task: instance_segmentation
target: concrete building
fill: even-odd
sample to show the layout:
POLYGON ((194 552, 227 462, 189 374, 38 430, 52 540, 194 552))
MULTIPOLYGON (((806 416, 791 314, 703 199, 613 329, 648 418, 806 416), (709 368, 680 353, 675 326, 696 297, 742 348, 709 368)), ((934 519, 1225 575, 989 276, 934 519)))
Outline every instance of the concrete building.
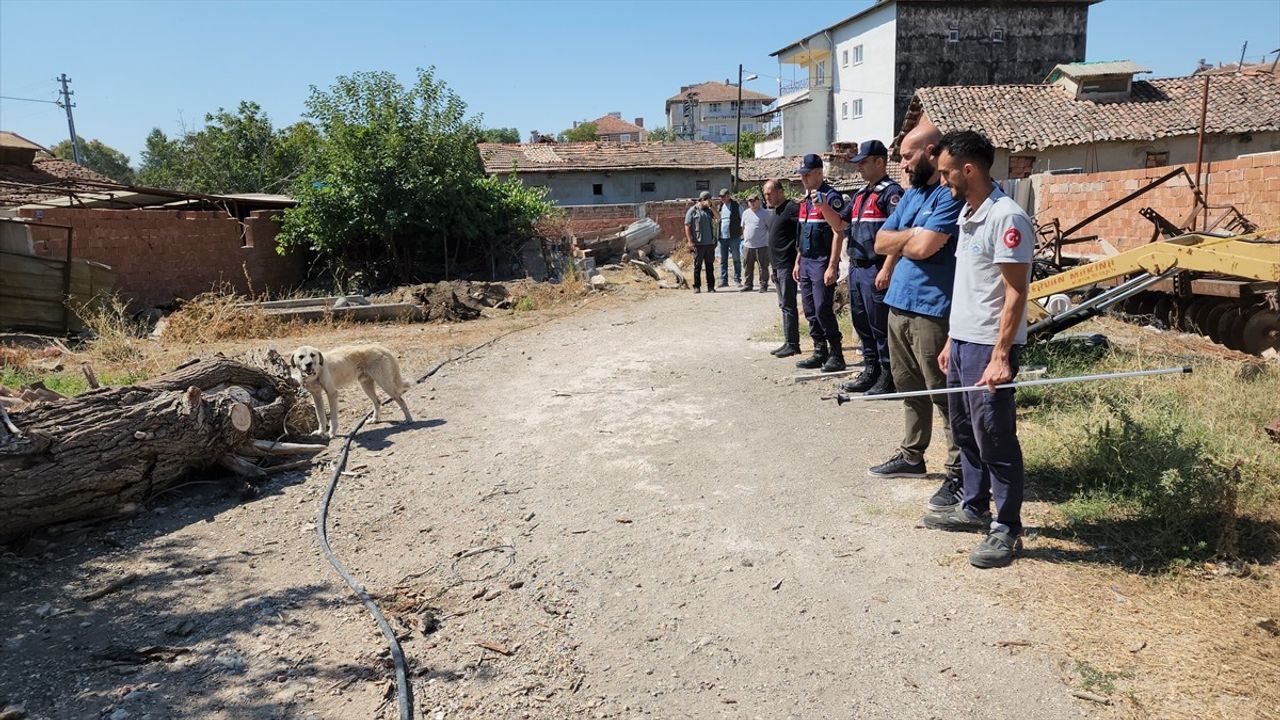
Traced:
POLYGON ((873 6, 772 53, 779 61, 781 77, 779 99, 773 111, 781 115, 782 137, 757 147, 757 156, 796 155, 823 151, 836 143, 857 143, 871 138, 888 142, 901 124, 915 89, 925 87, 1039 82, 1057 64, 1084 60, 1088 7, 1099 0, 879 0, 873 6))
MULTIPOLYGON (((737 136, 737 107, 739 88, 733 83, 705 82, 699 84, 682 86, 679 93, 667 99, 665 109, 669 129, 681 138, 693 140, 707 141, 721 144, 733 142, 737 136)), ((742 132, 765 132, 765 121, 759 117, 775 99, 768 95, 742 88, 742 132)))
MULTIPOLYGON (((989 136, 997 151, 993 174, 997 179, 1021 178, 1045 171, 1078 168, 1085 172, 1124 170, 1194 163, 1196 159, 1200 113, 1206 75, 1137 81, 1134 74, 1149 71, 1131 62, 1069 63, 1055 68, 1042 84, 922 88, 914 94, 898 139, 924 119, 943 130, 975 129, 989 136)), ((1209 162, 1280 150, 1280 83, 1268 73, 1210 75, 1203 160, 1209 162)))
POLYGON ((731 185, 734 157, 712 142, 588 143, 548 144, 479 144, 478 148, 488 174, 500 177, 515 173, 526 186, 539 186, 547 189, 551 200, 561 205, 585 205, 639 203, 695 197, 702 189, 714 192, 731 185))

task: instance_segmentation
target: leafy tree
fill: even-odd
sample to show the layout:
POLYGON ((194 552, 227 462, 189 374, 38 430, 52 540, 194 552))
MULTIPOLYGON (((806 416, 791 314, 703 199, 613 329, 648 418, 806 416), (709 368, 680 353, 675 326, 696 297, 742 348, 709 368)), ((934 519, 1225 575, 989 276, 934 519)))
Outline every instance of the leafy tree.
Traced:
POLYGON ((744 131, 739 136, 737 142, 724 143, 722 146, 727 152, 743 159, 755 157, 755 144, 765 139, 763 134, 755 131, 744 131))
POLYGON ((301 164, 310 153, 308 146, 319 139, 315 129, 306 123, 298 123, 277 131, 257 103, 240 102, 235 114, 222 109, 205 116, 205 126, 198 130, 185 132, 180 138, 170 138, 158 129, 153 129, 147 139, 137 179, 144 185, 207 193, 259 192, 279 192, 301 173, 301 164))
POLYGON ((481 141, 489 143, 520 143, 520 135, 518 129, 514 128, 488 128, 481 131, 481 141))
POLYGON ((660 126, 646 131, 646 137, 648 141, 655 142, 675 141, 679 139, 677 135, 667 127, 660 126))
POLYGON ((559 138, 562 142, 588 142, 597 140, 597 125, 593 122, 583 122, 574 127, 561 132, 559 138))
MULTIPOLYGON (((97 139, 86 142, 83 138, 78 138, 81 152, 85 167, 122 184, 133 184, 135 177, 133 169, 129 166, 129 158, 124 153, 109 146, 97 139)), ((72 145, 69 139, 59 142, 50 149, 55 157, 68 160, 74 160, 72 145)))
POLYGON ((406 88, 389 72, 362 72, 338 78, 328 90, 313 88, 306 109, 320 135, 292 192, 301 204, 286 212, 278 240, 282 252, 302 248, 313 251, 341 284, 347 285, 358 273, 370 287, 433 276, 432 268, 486 263, 491 276, 531 232, 533 224, 551 209, 543 191, 526 189, 518 180, 487 178, 474 142, 482 135, 476 119, 467 117, 465 103, 428 69, 419 71, 415 83, 406 88))

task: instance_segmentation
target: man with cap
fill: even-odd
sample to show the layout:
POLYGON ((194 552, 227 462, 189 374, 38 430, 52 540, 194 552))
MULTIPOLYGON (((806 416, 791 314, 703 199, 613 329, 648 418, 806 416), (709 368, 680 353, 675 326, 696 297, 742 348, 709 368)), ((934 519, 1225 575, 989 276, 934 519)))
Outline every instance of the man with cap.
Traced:
MULTIPOLYGON (((946 343, 956 263, 957 223, 963 201, 955 199, 941 181, 933 150, 940 145, 941 132, 925 120, 904 137, 900 148, 903 166, 911 185, 876 236, 875 252, 898 256, 884 301, 889 308, 888 340, 894 384, 899 392, 945 389, 947 379, 936 361, 946 343)), ((885 478, 922 478, 927 476, 924 454, 932 440, 932 407, 940 414, 948 448, 945 479, 928 504, 930 510, 950 509, 958 505, 961 485, 960 454, 952 436, 947 395, 904 398, 905 438, 897 451, 885 462, 868 469, 869 476, 885 478)))
POLYGON ((740 251, 742 240, 742 227, 741 206, 732 196, 727 188, 722 188, 718 196, 721 202, 719 213, 720 283, 720 287, 728 287, 728 258, 732 255, 735 285, 741 285, 741 262, 740 251))
POLYGON ((755 271, 755 265, 759 265, 760 293, 768 292, 770 269, 768 238, 769 230, 774 218, 773 211, 762 205, 760 195, 751 195, 747 200, 747 208, 742 214, 743 232, 745 283, 740 291, 747 292, 752 290, 755 271))
POLYGON ((768 254, 772 262, 778 305, 782 316, 783 344, 770 353, 776 357, 782 358, 800 354, 799 341, 797 298, 797 284, 793 273, 797 255, 796 246, 798 234, 798 204, 787 197, 780 179, 769 179, 763 188, 764 197, 774 215, 768 233, 768 254))
POLYGON ((857 165, 866 185, 852 197, 847 249, 849 260, 848 284, 852 325, 861 342, 864 369, 855 379, 842 385, 842 391, 872 395, 894 392, 887 341, 888 310, 883 301, 896 259, 875 252, 875 237, 900 200, 904 189, 887 175, 888 150, 880 140, 869 140, 862 143, 858 154, 850 160, 857 165))
POLYGON ((686 213, 684 227, 686 240, 690 249, 694 252, 693 289, 695 293, 701 293, 701 275, 704 271, 709 292, 715 292, 713 269, 716 240, 713 223, 713 214, 711 208, 711 194, 707 191, 702 191, 697 202, 686 213))
POLYGON ((850 208, 844 197, 825 180, 822 158, 816 154, 807 154, 799 171, 806 193, 798 208, 798 255, 792 273, 798 284, 804 312, 814 344, 814 352, 810 357, 797 363, 797 367, 805 369, 821 368, 824 373, 845 370, 841 334, 834 311, 834 297, 839 268, 841 240, 850 218, 850 208))

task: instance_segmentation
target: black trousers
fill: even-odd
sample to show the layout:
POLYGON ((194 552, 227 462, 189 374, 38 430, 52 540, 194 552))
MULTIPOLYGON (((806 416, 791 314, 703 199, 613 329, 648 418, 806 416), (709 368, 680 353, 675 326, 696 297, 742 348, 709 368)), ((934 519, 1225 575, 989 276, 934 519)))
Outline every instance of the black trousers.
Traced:
POLYGON ((799 348, 799 332, 797 298, 798 290, 797 283, 793 276, 793 266, 789 265, 784 266, 774 265, 773 270, 779 308, 781 312, 784 338, 785 342, 799 348))
POLYGON ((694 247, 693 288, 701 288, 701 274, 705 267, 706 286, 710 289, 715 287, 713 271, 716 245, 712 244, 701 245, 697 243, 694 247))

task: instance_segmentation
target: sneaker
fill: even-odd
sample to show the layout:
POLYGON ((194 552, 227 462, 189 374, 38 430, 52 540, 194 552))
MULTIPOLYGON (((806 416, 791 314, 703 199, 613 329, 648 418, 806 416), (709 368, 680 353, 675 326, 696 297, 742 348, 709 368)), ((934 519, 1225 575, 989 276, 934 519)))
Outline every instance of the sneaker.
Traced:
POLYGON ((701 287, 697 286, 694 286, 693 291, 695 294, 699 294, 702 292, 701 287))
POLYGON ((718 286, 716 287, 723 288, 727 288, 728 286, 728 282, 723 280, 718 284, 718 286))
POLYGON ((759 290, 760 293, 766 293, 770 291, 770 289, 766 286, 762 286, 759 290))
POLYGON ((877 368, 867 367, 855 378, 852 381, 844 383, 840 386, 841 392, 852 393, 861 393, 865 392, 875 384, 880 377, 880 373, 877 368))
POLYGON ((952 510, 958 508, 961 502, 963 493, 963 482, 960 476, 947 476, 937 491, 930 499, 927 505, 929 510, 937 512, 952 510))
POLYGON ((886 369, 882 369, 876 382, 869 388, 865 391, 864 395, 870 396, 888 394, 896 392, 896 388, 890 372, 886 369))
POLYGON ((779 358, 784 358, 800 354, 801 352, 800 348, 796 345, 789 344, 785 344, 781 347, 771 353, 779 358))
POLYGON ((902 451, 898 451, 892 458, 885 462, 867 469, 868 475, 880 478, 921 478, 926 477, 926 466, 923 460, 915 463, 909 462, 902 451))
POLYGON ((971 552, 969 560, 974 567, 981 568, 991 568, 1004 567, 1010 565, 1016 552, 1022 549, 1022 542, 1019 536, 1013 534, 1007 526, 1001 524, 997 524, 992 527, 984 540, 971 552))
POLYGON ((964 507, 958 506, 954 509, 927 513, 923 518, 923 523, 927 528, 939 530, 964 531, 984 530, 990 526, 991 516, 988 512, 980 515, 972 513, 964 507))
POLYGON ((739 292, 750 292, 754 290, 754 288, 750 285, 745 285, 740 288, 739 292))

